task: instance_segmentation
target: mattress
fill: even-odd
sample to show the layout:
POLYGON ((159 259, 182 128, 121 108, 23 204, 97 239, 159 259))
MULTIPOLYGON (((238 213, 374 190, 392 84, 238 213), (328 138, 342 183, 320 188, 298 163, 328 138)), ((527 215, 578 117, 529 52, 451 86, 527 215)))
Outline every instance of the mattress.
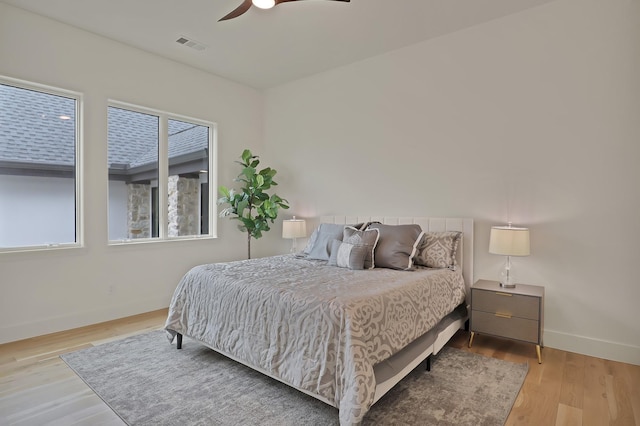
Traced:
POLYGON ((418 338, 423 337, 461 304, 465 297, 464 279, 459 271, 426 269, 403 271, 379 268, 359 271, 329 266, 324 262, 284 255, 266 258, 196 266, 182 278, 173 296, 166 325, 170 338, 179 333, 196 339, 217 350, 305 392, 315 395, 339 408, 341 425, 358 424, 374 401, 377 377, 373 367, 389 360, 418 338))

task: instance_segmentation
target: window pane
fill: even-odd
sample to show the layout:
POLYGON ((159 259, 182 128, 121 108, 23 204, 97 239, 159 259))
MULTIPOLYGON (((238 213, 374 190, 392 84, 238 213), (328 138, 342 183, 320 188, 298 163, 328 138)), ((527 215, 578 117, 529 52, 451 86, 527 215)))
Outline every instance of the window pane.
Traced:
POLYGON ((108 107, 108 157, 109 179, 109 240, 121 240, 158 237, 158 220, 154 216, 158 210, 157 199, 154 190, 158 184, 159 120, 156 116, 114 107, 108 107))
POLYGON ((4 84, 0 84, 0 248, 8 248, 77 243, 76 226, 76 113, 77 99, 4 84))
POLYGON ((169 162, 168 183, 168 233, 168 237, 208 234, 208 216, 209 194, 208 186, 209 164, 208 150, 209 144, 209 127, 172 119, 168 119, 168 158, 169 162))

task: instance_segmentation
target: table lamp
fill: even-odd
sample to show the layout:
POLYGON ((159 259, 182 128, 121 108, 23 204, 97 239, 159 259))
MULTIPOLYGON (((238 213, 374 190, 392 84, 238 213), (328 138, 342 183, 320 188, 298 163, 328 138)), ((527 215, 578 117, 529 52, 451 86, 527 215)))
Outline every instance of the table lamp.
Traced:
POLYGON ((529 228, 512 227, 510 222, 508 226, 492 226, 490 234, 489 252, 492 254, 505 255, 506 259, 505 265, 501 273, 501 277, 500 286, 507 288, 515 288, 515 284, 510 257, 513 256, 528 256, 530 253, 530 243, 529 228))
POLYGON ((296 240, 297 238, 306 237, 306 224, 305 220, 297 219, 293 215, 293 218, 289 220, 283 220, 282 237, 286 239, 292 239, 291 253, 297 253, 296 240))

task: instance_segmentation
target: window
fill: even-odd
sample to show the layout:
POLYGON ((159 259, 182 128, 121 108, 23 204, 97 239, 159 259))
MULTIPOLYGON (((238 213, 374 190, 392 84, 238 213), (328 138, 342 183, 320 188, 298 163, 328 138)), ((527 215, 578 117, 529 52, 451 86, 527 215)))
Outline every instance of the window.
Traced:
POLYGON ((213 211, 210 191, 212 187, 209 183, 212 159, 209 153, 214 151, 214 124, 138 107, 112 102, 108 109, 109 222, 109 241, 114 242, 148 241, 214 235, 213 221, 208 212, 213 211))
POLYGON ((158 172, 159 137, 160 121, 159 116, 109 106, 108 112, 109 214, 109 240, 119 240, 158 237, 158 222, 152 223, 152 209, 158 211, 158 200, 156 195, 152 204, 152 191, 157 189, 159 177, 158 172))
POLYGON ((0 78, 0 251, 19 249, 76 246, 81 244, 79 207, 80 203, 79 152, 80 94, 6 78, 0 78))

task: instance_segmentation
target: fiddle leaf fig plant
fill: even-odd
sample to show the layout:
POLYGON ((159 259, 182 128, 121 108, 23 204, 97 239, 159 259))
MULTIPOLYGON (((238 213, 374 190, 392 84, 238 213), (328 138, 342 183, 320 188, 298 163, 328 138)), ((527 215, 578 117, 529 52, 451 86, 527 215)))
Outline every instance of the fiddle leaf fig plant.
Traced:
POLYGON ((260 239, 263 233, 270 230, 269 222, 274 223, 280 208, 289 209, 288 201, 275 194, 269 195, 266 191, 277 185, 273 178, 276 174, 276 170, 268 167, 258 171, 259 158, 246 148, 241 155, 241 161, 236 161, 243 169, 234 181, 242 184, 241 188, 237 190, 223 186, 218 187, 221 196, 218 200, 218 205, 229 205, 220 212, 220 217, 228 217, 239 221, 238 228, 243 232, 247 232, 247 258, 251 259, 251 238, 260 239))

